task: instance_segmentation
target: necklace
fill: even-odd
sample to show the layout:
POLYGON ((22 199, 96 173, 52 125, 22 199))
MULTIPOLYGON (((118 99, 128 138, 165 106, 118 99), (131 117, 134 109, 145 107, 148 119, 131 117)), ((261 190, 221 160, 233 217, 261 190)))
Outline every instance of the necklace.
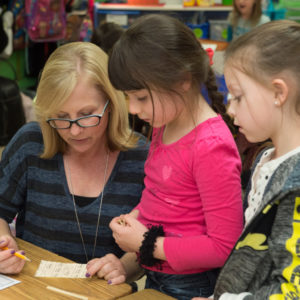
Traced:
MULTIPOLYGON (((109 159, 109 152, 107 152, 106 162, 104 175, 103 180, 103 187, 100 199, 98 214, 96 229, 94 244, 92 256, 92 260, 94 258, 95 250, 97 241, 98 231, 100 220, 102 206, 104 191, 106 179, 108 165, 109 159)), ((77 211, 76 204, 74 196, 71 174, 67 160, 65 160, 65 163, 68 174, 70 181, 70 190, 73 202, 74 210, 77 223, 82 243, 86 258, 87 263, 88 261, 88 257, 83 237, 77 211)))

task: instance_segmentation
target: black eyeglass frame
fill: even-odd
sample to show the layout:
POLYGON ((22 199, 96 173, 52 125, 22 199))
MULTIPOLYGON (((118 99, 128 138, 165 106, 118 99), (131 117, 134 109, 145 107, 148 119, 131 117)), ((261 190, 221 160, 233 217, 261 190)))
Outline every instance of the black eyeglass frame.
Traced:
POLYGON ((70 129, 74 123, 78 124, 76 125, 82 128, 86 128, 98 126, 100 123, 101 119, 103 116, 109 103, 109 101, 108 99, 106 103, 101 114, 94 114, 77 118, 78 119, 74 119, 58 118, 50 118, 45 121, 53 128, 56 129, 70 129), (94 125, 81 125, 79 122, 80 120, 89 118, 91 117, 98 117, 98 123, 94 125), (67 127, 62 127, 64 128, 53 126, 54 125, 50 122, 52 121, 67 121, 69 122, 69 126, 67 127))

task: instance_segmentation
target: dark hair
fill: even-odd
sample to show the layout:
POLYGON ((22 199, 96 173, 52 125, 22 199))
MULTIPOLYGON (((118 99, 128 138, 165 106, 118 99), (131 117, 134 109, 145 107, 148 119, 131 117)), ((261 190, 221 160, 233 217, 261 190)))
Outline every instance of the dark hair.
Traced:
POLYGON ((103 22, 98 25, 98 27, 94 29, 91 39, 91 42, 102 48, 102 50, 109 54, 112 48, 116 42, 120 37, 123 34, 124 30, 121 26, 115 23, 111 22, 103 22))
MULTIPOLYGON (((204 85, 207 89, 211 101, 211 105, 214 110, 228 120, 225 107, 223 103, 223 95, 218 92, 214 73, 210 66, 209 57, 194 34, 189 28, 176 18, 170 16, 159 14, 148 14, 137 19, 126 31, 115 45, 110 56, 108 71, 110 79, 115 88, 123 91, 134 90, 147 89, 151 95, 150 89, 162 90, 178 94, 175 90, 175 85, 186 80, 188 78, 191 80, 193 92, 200 94, 200 88, 204 85)), ((187 103, 192 111, 191 103, 187 103)))
MULTIPOLYGON (((297 83, 300 81, 300 61, 299 57, 300 41, 300 24, 296 22, 288 20, 274 21, 261 25, 230 43, 225 53, 225 64, 231 64, 252 78, 262 83, 266 83, 270 78, 286 71, 293 74, 297 83)), ((300 115, 300 101, 297 102, 296 110, 300 115)), ((294 87, 298 89, 298 96, 300 92, 299 85, 294 87)))

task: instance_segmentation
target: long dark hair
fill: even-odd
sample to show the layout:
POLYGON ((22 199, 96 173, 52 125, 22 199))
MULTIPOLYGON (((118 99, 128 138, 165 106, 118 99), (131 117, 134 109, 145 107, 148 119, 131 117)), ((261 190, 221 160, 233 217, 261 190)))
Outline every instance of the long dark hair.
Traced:
MULTIPOLYGON (((179 20, 173 17, 161 14, 148 14, 137 19, 121 37, 114 47, 109 59, 108 71, 110 80, 115 88, 124 91, 146 89, 151 93, 150 89, 168 91, 172 93, 177 93, 174 88, 175 85, 189 78, 192 83, 192 88, 195 94, 199 94, 200 88, 205 86, 211 101, 211 106, 215 112, 219 113, 227 121, 229 120, 223 101, 223 95, 218 91, 214 73, 209 62, 209 57, 192 31, 179 20)), ((193 112, 194 103, 186 103, 193 112)))

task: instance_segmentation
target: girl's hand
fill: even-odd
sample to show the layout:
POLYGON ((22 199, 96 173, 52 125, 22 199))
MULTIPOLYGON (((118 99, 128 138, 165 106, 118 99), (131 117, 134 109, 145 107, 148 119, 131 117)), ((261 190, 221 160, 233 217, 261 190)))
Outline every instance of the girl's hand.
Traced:
POLYGON ((103 278, 108 281, 109 284, 120 284, 125 282, 126 278, 127 275, 124 267, 120 259, 115 256, 114 254, 108 254, 103 257, 94 259, 88 262, 87 267, 87 277, 93 276, 93 275, 97 273, 98 278, 103 278))
MULTIPOLYGON (((18 251, 18 249, 16 241, 11 236, 7 235, 4 235, 0 237, 0 249, 1 249, 5 247, 9 248, 6 250, 0 250, 0 273, 5 274, 14 274, 21 273, 19 272, 23 269, 25 262, 25 260, 19 258, 14 255, 14 253, 18 251)), ((23 254, 21 251, 19 252, 23 254)))
POLYGON ((134 217, 130 215, 122 215, 113 219, 110 223, 110 227, 113 232, 113 236, 116 242, 123 251, 128 252, 138 252, 144 238, 143 235, 148 229, 134 217))
POLYGON ((131 211, 128 215, 129 215, 135 218, 136 220, 139 214, 139 210, 135 209, 131 211))

